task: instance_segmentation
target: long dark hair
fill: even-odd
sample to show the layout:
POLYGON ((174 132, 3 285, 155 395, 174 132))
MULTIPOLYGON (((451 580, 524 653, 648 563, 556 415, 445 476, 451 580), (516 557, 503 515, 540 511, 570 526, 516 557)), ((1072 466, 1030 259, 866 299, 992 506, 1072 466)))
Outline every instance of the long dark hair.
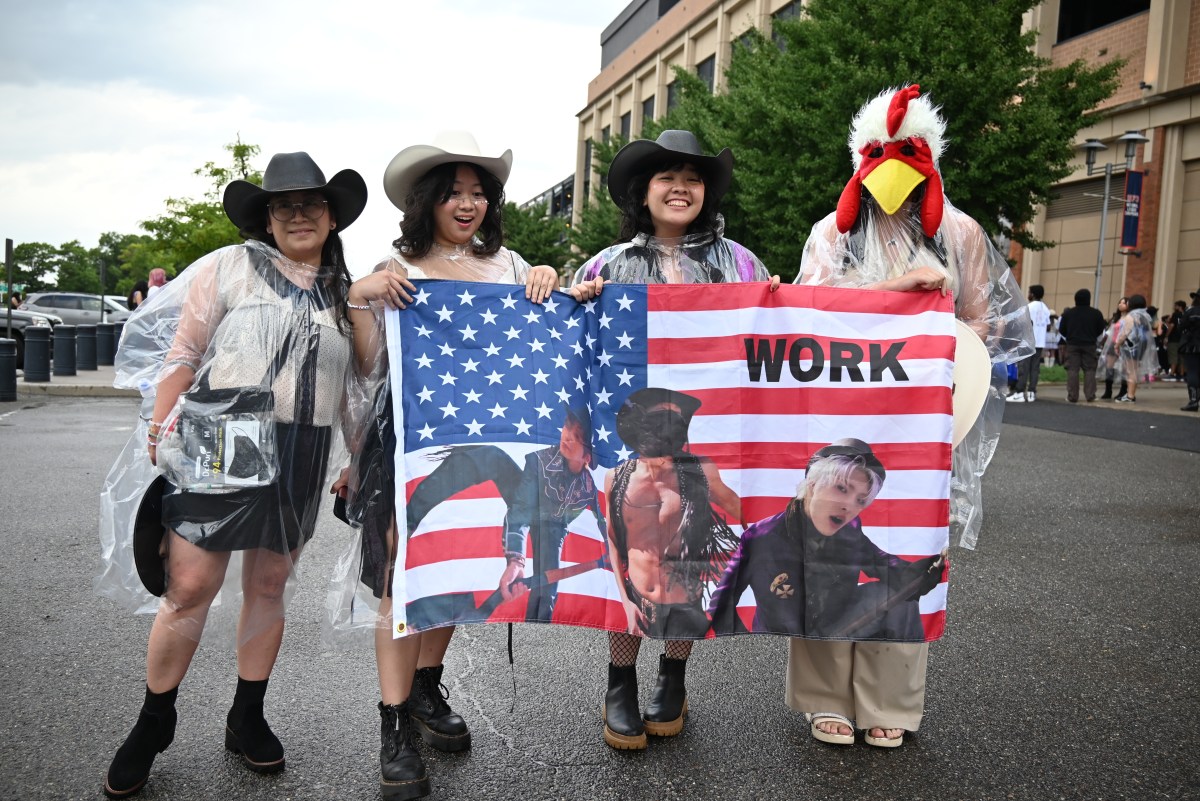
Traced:
POLYGON ((645 204, 649 184, 654 175, 664 171, 677 171, 687 166, 695 168, 704 179, 706 188, 705 196, 700 213, 687 228, 686 234, 709 232, 715 240, 720 234, 718 201, 708 192, 709 176, 698 166, 687 161, 673 163, 669 160, 649 163, 630 179, 624 202, 620 207, 622 217, 619 237, 617 243, 630 241, 639 234, 654 235, 654 225, 649 209, 645 204))
POLYGON ((433 245, 435 228, 434 211, 436 206, 449 200, 459 166, 468 166, 476 173, 488 203, 483 220, 476 234, 482 245, 471 245, 475 255, 485 256, 495 254, 503 243, 502 209, 505 198, 503 184, 487 170, 472 162, 453 162, 433 167, 416 182, 405 200, 407 209, 400 224, 401 236, 393 242, 393 246, 408 257, 420 258, 428 254, 433 245))
MULTIPOLYGON (((317 278, 317 283, 326 287, 334 309, 339 333, 348 334, 348 320, 345 305, 351 280, 346 263, 343 247, 337 229, 331 229, 322 248, 321 263, 317 278)), ((244 238, 263 242, 278 250, 277 242, 267 229, 267 216, 269 212, 264 210, 262 220, 256 228, 244 228, 238 232, 244 238)), ((334 219, 338 218, 335 202, 322 193, 316 192, 326 200, 333 211, 334 219)))

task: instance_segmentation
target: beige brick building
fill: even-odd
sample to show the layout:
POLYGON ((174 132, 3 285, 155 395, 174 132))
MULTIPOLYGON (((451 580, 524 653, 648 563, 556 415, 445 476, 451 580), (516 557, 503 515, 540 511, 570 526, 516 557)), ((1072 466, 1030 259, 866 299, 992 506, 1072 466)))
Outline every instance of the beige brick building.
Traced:
MULTIPOLYGON (((1200 286, 1200 4, 1182 0, 1047 0, 1025 17, 1025 27, 1039 30, 1037 51, 1057 65, 1079 59, 1098 64, 1118 56, 1127 59, 1118 91, 1101 109, 1105 118, 1080 133, 1076 172, 1061 185, 1059 196, 1035 217, 1034 235, 1058 243, 1044 252, 1013 250, 1023 287, 1038 282, 1046 287, 1048 304, 1059 311, 1070 304, 1077 288, 1093 288, 1099 252, 1102 292, 1092 303, 1108 313, 1120 295, 1140 292, 1164 312, 1200 286), (1133 168, 1145 170, 1138 247, 1125 253, 1120 247, 1125 172, 1124 143, 1116 140, 1127 131, 1141 131, 1150 141, 1137 147, 1133 168), (1105 163, 1114 164, 1103 250, 1099 242, 1105 163), (1093 137, 1109 147, 1097 154, 1095 173, 1088 177, 1082 144, 1093 137)), ((591 143, 619 134, 637 138, 645 120, 659 118, 675 102, 672 66, 680 65, 707 80, 719 92, 734 43, 752 27, 768 33, 773 19, 799 14, 803 3, 780 0, 633 0, 602 34, 602 70, 588 85, 587 104, 579 113, 574 198, 587 199, 597 178, 591 167, 591 143)))

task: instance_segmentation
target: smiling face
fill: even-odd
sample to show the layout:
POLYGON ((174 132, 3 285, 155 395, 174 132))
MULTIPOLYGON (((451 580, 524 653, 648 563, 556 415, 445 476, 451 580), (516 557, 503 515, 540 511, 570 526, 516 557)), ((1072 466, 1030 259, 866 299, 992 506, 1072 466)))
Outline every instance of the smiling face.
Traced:
POLYGON ((654 173, 649 182, 644 203, 648 210, 654 226, 654 236, 662 238, 679 237, 686 233, 689 225, 700 215, 704 203, 705 189, 702 174, 693 165, 685 164, 654 173))
POLYGON ((280 221, 267 213, 267 230, 273 237, 279 251, 290 260, 320 267, 323 248, 331 230, 336 224, 332 206, 326 204, 322 213, 315 219, 308 219, 299 206, 312 199, 323 203, 326 199, 321 193, 312 191, 295 191, 270 196, 270 204, 291 205, 291 215, 287 221, 280 221))
POLYGON ((847 475, 827 482, 823 481, 808 490, 804 500, 804 507, 816 530, 823 536, 831 536, 859 515, 872 501, 872 484, 865 469, 856 468, 847 475))
POLYGON ((488 209, 487 198, 477 172, 470 165, 462 164, 456 169, 455 179, 448 198, 434 206, 434 241, 441 245, 451 247, 468 244, 482 224, 488 209))

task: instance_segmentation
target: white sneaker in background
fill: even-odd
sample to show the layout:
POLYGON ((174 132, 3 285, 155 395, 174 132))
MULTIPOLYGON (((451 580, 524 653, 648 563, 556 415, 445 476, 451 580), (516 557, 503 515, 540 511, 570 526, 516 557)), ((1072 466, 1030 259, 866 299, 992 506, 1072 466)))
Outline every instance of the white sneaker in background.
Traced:
POLYGON ((1025 393, 1019 392, 1014 392, 1006 398, 1006 402, 1011 403, 1022 403, 1026 402, 1025 393))

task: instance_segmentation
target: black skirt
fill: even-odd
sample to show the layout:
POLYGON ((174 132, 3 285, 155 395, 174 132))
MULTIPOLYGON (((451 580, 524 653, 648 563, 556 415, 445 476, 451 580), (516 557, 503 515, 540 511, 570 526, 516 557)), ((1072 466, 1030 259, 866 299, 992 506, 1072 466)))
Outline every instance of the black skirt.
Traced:
POLYGON ((287 553, 306 543, 313 535, 320 503, 328 488, 324 486, 331 439, 331 428, 291 423, 276 423, 276 445, 280 468, 277 480, 268 486, 247 488, 225 493, 187 492, 169 484, 163 498, 163 522, 165 527, 205 550, 222 552, 263 548, 279 553, 287 553))

